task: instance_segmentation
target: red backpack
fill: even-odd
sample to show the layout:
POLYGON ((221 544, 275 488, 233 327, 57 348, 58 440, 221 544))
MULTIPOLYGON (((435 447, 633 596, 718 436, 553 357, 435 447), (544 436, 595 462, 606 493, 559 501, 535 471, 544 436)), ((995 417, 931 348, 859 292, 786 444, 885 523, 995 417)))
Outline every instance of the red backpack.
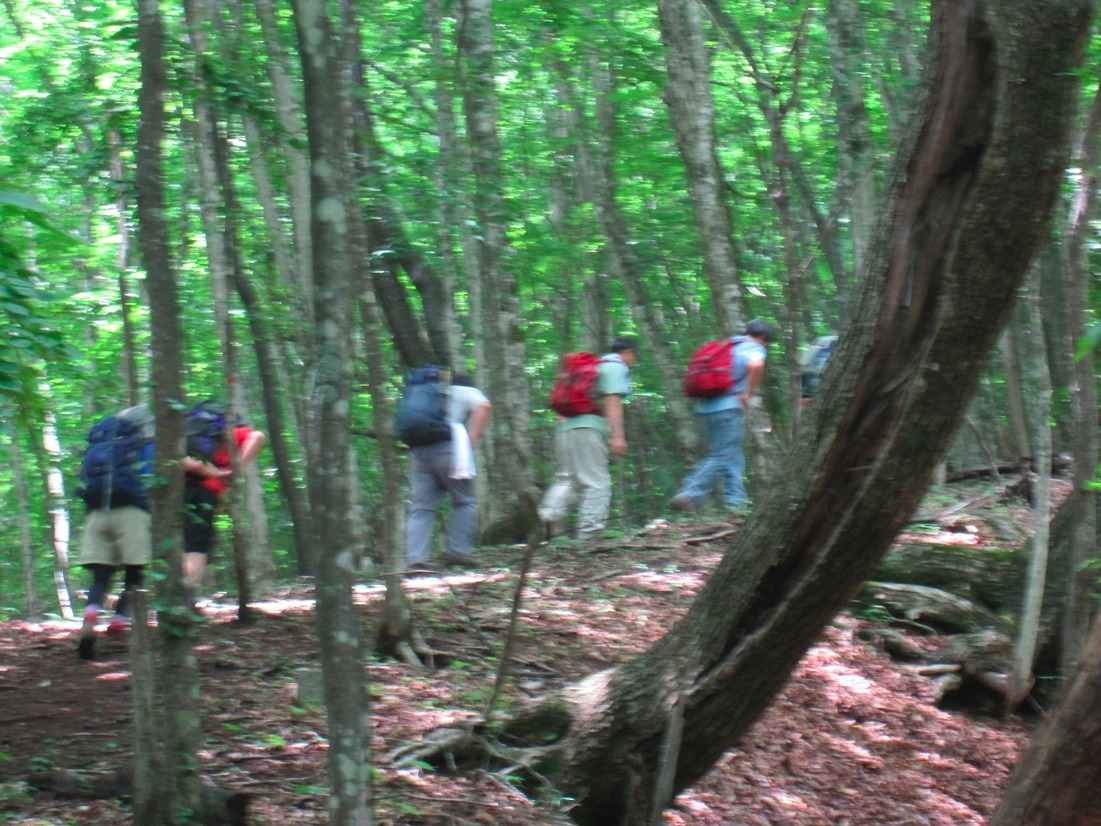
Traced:
POLYGON ((732 391, 736 382, 734 373, 733 354, 735 345, 744 340, 744 336, 709 342, 701 346, 693 353, 682 381, 684 394, 691 398, 709 399, 724 395, 732 391))
POLYGON ((602 358, 592 353, 583 351, 564 354, 560 360, 558 375, 553 385, 550 400, 550 408, 562 416, 571 417, 586 414, 600 414, 601 409, 595 398, 594 390, 602 358))

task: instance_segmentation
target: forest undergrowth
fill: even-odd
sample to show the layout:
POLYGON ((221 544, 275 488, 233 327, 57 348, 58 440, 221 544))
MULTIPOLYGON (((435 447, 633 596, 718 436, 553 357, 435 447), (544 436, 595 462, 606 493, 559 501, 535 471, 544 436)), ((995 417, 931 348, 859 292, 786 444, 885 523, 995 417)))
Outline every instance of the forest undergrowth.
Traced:
MULTIPOLYGON (((789 684, 749 736, 696 785, 679 795, 664 816, 667 826, 798 824, 940 824, 944 826, 985 823, 1029 734, 1025 722, 942 711, 933 706, 934 686, 857 638, 862 619, 847 613, 838 616, 804 658, 789 684)), ((482 716, 502 651, 523 547, 482 548, 480 570, 406 580, 418 627, 437 655, 426 669, 374 658, 367 666, 375 734, 376 822, 384 826, 568 824, 568 801, 552 791, 539 801, 527 799, 512 774, 478 770, 447 774, 421 764, 398 765, 391 755, 446 728, 482 716)), ((205 741, 200 757, 205 780, 250 797, 249 824, 320 824, 326 822, 326 724, 323 710, 299 699, 298 684, 315 676, 318 660, 311 585, 301 582, 281 587, 256 605, 254 622, 239 624, 234 604, 224 594, 206 603, 198 641, 205 741)), ((738 522, 691 519, 673 522, 660 520, 584 551, 561 540, 539 548, 526 588, 505 700, 514 707, 638 653, 658 639, 696 596, 738 522)), ((13 621, 0 625, 0 822, 17 824, 129 824, 132 816, 124 800, 75 799, 33 789, 25 781, 35 771, 62 769, 107 772, 129 765, 132 738, 128 651, 124 643, 102 640, 94 662, 77 658, 74 623, 13 621)), ((369 636, 383 595, 381 582, 367 580, 356 590, 369 636)))

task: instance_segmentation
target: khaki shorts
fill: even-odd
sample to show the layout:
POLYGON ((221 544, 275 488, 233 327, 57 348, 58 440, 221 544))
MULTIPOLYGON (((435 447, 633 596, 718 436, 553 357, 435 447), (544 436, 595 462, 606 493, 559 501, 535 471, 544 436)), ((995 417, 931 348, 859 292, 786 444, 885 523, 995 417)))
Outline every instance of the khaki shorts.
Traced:
POLYGON ((151 560, 152 551, 151 534, 151 517, 149 512, 135 506, 123 506, 106 510, 97 509, 89 512, 84 526, 79 565, 102 564, 115 566, 130 565, 147 565, 151 560))

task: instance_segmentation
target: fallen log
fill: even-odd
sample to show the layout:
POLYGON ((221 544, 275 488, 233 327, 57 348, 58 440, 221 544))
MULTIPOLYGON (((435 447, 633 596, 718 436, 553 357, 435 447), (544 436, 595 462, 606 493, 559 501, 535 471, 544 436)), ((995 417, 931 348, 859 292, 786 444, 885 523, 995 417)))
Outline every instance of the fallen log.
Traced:
POLYGON ((980 604, 961 596, 937 588, 902 583, 868 582, 863 587, 857 601, 866 605, 879 605, 893 617, 948 632, 972 632, 987 628, 1002 629, 1005 624, 998 616, 980 604))

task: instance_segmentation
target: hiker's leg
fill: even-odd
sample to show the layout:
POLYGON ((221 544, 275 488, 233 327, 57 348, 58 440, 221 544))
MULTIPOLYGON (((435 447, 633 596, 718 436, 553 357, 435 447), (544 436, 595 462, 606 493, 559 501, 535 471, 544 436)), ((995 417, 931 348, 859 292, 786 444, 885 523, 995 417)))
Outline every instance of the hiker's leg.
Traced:
POLYGON ((567 431, 569 436, 567 448, 576 479, 578 492, 578 537, 583 540, 593 538, 604 530, 609 513, 611 498, 611 476, 608 465, 609 451, 606 434, 601 429, 585 427, 567 431))
POLYGON ((725 422, 733 411, 723 410, 698 415, 706 452, 705 456, 695 465, 682 484, 677 497, 685 497, 698 507, 712 491, 715 479, 724 473, 726 467, 723 455, 724 433, 725 422))
POLYGON ((748 496, 744 482, 745 464, 744 442, 745 428, 745 414, 740 411, 732 411, 733 414, 724 425, 721 448, 725 470, 724 477, 724 502, 727 507, 740 507, 748 504, 748 496))
POLYGON ((215 539, 214 519, 218 495, 199 484, 189 483, 186 487, 186 503, 184 517, 184 546, 183 569, 185 586, 193 600, 202 583, 209 555, 213 551, 215 539))
POLYGON ((449 553, 459 556, 468 556, 472 554, 478 527, 478 503, 473 479, 447 479, 447 485, 452 504, 449 529, 446 546, 449 553))
MULTIPOLYGON (((427 562, 430 555, 430 544, 435 524, 438 506, 445 488, 440 481, 436 465, 440 452, 438 444, 413 448, 410 483, 410 507, 406 535, 406 563, 410 565, 427 562)), ((449 456, 450 443, 444 443, 449 456)))
POLYGON ((110 590, 111 583, 116 567, 109 565, 97 563, 92 563, 85 566, 91 573, 93 577, 93 582, 88 592, 85 616, 91 613, 93 618, 102 610, 106 597, 110 590))
POLYGON ((116 606, 115 615, 122 617, 130 617, 129 601, 131 592, 141 587, 143 582, 143 565, 126 565, 124 569, 124 586, 116 606))

